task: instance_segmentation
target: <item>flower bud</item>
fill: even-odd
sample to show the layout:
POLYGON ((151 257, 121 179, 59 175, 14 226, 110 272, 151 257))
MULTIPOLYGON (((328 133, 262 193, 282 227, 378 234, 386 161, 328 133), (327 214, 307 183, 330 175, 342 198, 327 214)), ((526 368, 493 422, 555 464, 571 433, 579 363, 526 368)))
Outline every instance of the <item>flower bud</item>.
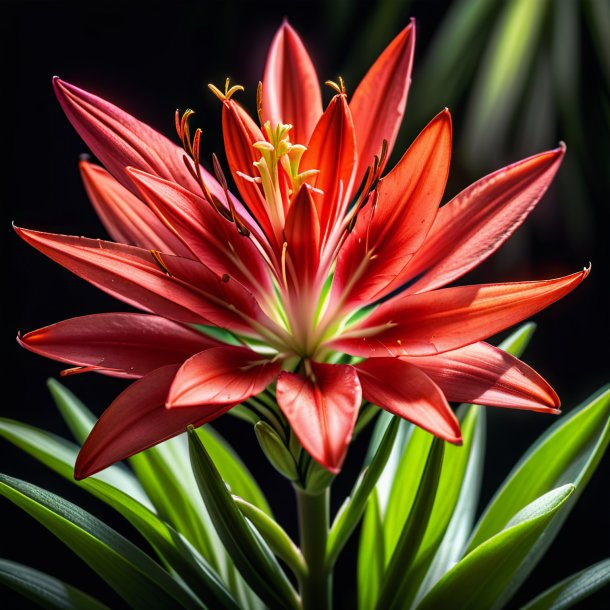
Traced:
POLYGON ((297 480, 299 476, 295 462, 293 457, 279 436, 273 428, 265 422, 259 420, 254 427, 255 432, 260 445, 264 453, 270 462, 278 472, 290 480, 297 480))

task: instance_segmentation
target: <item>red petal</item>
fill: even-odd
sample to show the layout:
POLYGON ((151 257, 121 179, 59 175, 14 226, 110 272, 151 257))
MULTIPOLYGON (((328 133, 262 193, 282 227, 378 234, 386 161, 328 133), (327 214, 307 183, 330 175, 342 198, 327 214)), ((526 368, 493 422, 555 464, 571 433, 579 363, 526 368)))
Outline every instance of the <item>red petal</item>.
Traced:
POLYGON ((460 193, 451 201, 441 208, 427 237, 425 243, 395 283, 394 288, 412 278, 423 276, 408 288, 408 292, 422 292, 442 286, 462 276, 496 251, 521 224, 545 192, 559 167, 566 148, 562 146, 557 149, 534 156, 497 171, 483 178, 460 193))
POLYGON ((167 410, 164 405, 168 390, 178 368, 175 364, 157 369, 131 385, 115 399, 102 415, 92 430, 81 450, 76 461, 74 475, 77 481, 90 476, 117 462, 164 441, 185 431, 188 425, 199 426, 212 420, 228 410, 230 406, 209 406, 189 409, 167 410))
POLYGON ((356 156, 356 148, 354 127, 345 95, 335 95, 317 124, 309 142, 308 150, 304 154, 298 171, 319 170, 319 174, 311 180, 311 185, 324 192, 322 196, 315 196, 323 244, 338 219, 342 219, 348 205, 353 184, 356 156))
POLYGON ((374 404, 413 423, 440 438, 452 443, 461 444, 462 439, 458 421, 442 391, 434 381, 415 366, 396 358, 373 358, 355 365, 361 385, 364 398, 374 404))
POLYGON ((394 298, 378 307, 368 318, 349 332, 350 337, 333 341, 333 348, 358 356, 369 357, 400 356, 428 356, 456 349, 489 337, 536 313, 575 289, 589 273, 589 268, 574 274, 553 280, 498 284, 476 285, 441 289, 425 293, 394 298))
MULTIPOLYGON (((69 120, 93 153, 113 176, 122 184, 137 195, 135 187, 124 171, 126 167, 131 166, 176 182, 199 194, 200 188, 186 168, 183 159, 185 155, 184 150, 153 129, 114 105, 90 93, 55 77, 53 83, 56 95, 69 120)), ((221 201, 225 201, 224 191, 214 177, 202 167, 201 172, 208 188, 221 201)), ((254 224, 250 216, 239 201, 231 196, 236 207, 240 214, 247 222, 249 228, 254 224)))
POLYGON ((310 187, 303 185, 293 201, 289 209, 284 230, 287 247, 287 253, 290 260, 290 267, 288 271, 288 277, 296 291, 303 287, 306 291, 313 282, 319 270, 320 256, 320 226, 315 204, 310 191, 310 187))
POLYGON ((395 167, 379 184, 379 198, 375 208, 369 203, 358 219, 353 231, 341 249, 336 271, 333 289, 337 298, 342 297, 348 306, 370 302, 380 298, 392 291, 393 282, 423 243, 434 220, 445 186, 448 174, 451 154, 451 117, 446 109, 428 124, 395 167))
POLYGON ((487 343, 481 342, 435 356, 409 358, 405 359, 425 372, 443 391, 449 401, 464 402, 545 412, 558 413, 560 402, 558 396, 549 384, 533 369, 515 357, 487 343))
POLYGON ((82 160, 79 164, 82 179, 88 195, 98 215, 112 239, 118 242, 150 249, 154 249, 169 253, 189 256, 191 252, 160 221, 148 207, 117 181, 105 170, 101 167, 82 160))
POLYGON ((316 124, 322 114, 322 99, 317 75, 312 62, 300 38, 288 23, 284 22, 274 37, 268 52, 263 82, 263 121, 269 120, 273 128, 280 122, 292 125, 291 139, 292 143, 307 144, 316 124))
POLYGON ((261 158, 260 152, 253 147, 254 143, 265 140, 262 132, 246 111, 233 100, 225 100, 223 104, 222 119, 224 142, 227 160, 235 182, 241 195, 266 235, 270 238, 274 233, 270 222, 264 197, 258 184, 249 181, 240 176, 237 172, 254 177, 259 175, 253 163, 261 158))
POLYGON ((182 365, 170 389, 167 401, 167 408, 179 408, 210 404, 235 404, 262 392, 277 376, 280 370, 280 360, 273 361, 247 348, 229 346, 212 348, 194 355, 182 365))
POLYGON ((149 250, 98 240, 39 232, 16 228, 17 233, 28 243, 59 264, 111 295, 131 305, 181 322, 192 323, 209 323, 247 332, 251 330, 238 311, 261 320, 266 318, 252 296, 234 280, 225 282, 199 262, 170 255, 162 255, 165 271, 160 267, 149 250))
POLYGON ((72 318, 28 333, 17 339, 21 345, 31 351, 48 358, 79 366, 99 367, 99 372, 120 377, 138 378, 162 366, 181 363, 194 354, 206 349, 218 346, 219 342, 201 333, 158 316, 127 313, 109 313, 72 318))
POLYGON ((251 240, 239 234, 235 225, 229 222, 211 207, 204 199, 174 183, 128 167, 128 172, 145 199, 157 215, 184 243, 195 257, 220 276, 227 274, 241 283, 257 295, 270 291, 271 284, 266 264, 251 240))
POLYGON ((278 403, 302 445, 316 461, 333 473, 338 473, 342 464, 350 441, 362 398, 362 391, 355 369, 347 365, 324 364, 311 362, 313 374, 312 378, 293 373, 281 372, 277 384, 277 397, 278 403))
POLYGON ((388 156, 392 151, 404 114, 411 77, 415 40, 415 25, 412 21, 388 46, 373 65, 360 83, 353 96, 350 105, 356 131, 356 138, 358 145, 358 159, 357 184, 361 181, 368 166, 372 164, 375 155, 380 155, 384 138, 388 143, 388 156))

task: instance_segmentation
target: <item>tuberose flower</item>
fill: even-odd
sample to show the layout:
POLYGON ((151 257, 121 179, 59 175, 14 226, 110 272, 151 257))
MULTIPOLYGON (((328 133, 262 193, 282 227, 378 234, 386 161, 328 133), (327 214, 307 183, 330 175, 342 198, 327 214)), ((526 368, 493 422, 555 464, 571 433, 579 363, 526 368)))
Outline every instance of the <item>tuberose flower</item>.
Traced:
POLYGON ((555 413, 560 401, 548 383, 527 365, 482 340, 542 310, 578 286, 589 270, 553 280, 446 287, 493 253, 523 221, 546 190, 564 156, 564 146, 533 156, 486 176, 439 208, 449 171, 452 121, 446 109, 431 120, 393 169, 384 172, 406 107, 416 30, 412 22, 390 43, 349 98, 343 81, 328 83, 336 92, 324 110, 317 72, 296 32, 284 22, 272 42, 257 99, 258 122, 233 99, 240 87, 211 88, 221 101, 226 160, 241 198, 232 195, 217 157, 213 156, 213 175, 200 165, 201 131, 189 132, 189 111, 175 118, 182 148, 107 101, 56 78, 55 92, 69 119, 104 168, 81 160, 82 178, 93 205, 114 242, 16 229, 23 239, 55 261, 106 292, 148 313, 107 313, 71 319, 26 334, 18 340, 30 350, 88 371, 136 379, 105 411, 85 443, 75 467, 79 479, 183 431, 188 424, 203 424, 275 384, 278 407, 308 453, 331 472, 340 470, 363 399, 404 418, 450 442, 461 442, 459 424, 447 401, 461 401, 555 413), (206 326, 226 329, 234 341, 228 343, 205 332, 206 326))

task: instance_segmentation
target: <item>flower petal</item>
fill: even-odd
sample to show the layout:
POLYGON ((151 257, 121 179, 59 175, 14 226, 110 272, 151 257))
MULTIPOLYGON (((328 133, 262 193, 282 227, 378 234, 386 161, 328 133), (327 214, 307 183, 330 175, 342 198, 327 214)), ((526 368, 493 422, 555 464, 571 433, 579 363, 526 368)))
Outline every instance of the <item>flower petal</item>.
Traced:
POLYGON ((133 168, 128 168, 128 172, 139 189, 142 195, 154 212, 163 222, 187 247, 200 261, 220 276, 228 274, 259 296, 271 290, 271 284, 265 261, 250 239, 239 234, 235 225, 224 218, 207 203, 204 199, 174 183, 133 168))
POLYGON ((322 98, 318 78, 312 62, 300 38, 288 22, 284 21, 275 36, 268 52, 263 81, 263 120, 271 122, 272 128, 280 122, 292 125, 291 139, 292 143, 307 144, 316 124, 322 114, 322 98))
POLYGON ((462 438, 458 421, 440 387, 424 372, 412 364, 396 358, 372 358, 355 365, 362 387, 363 397, 374 404, 409 421, 440 438, 452 443, 461 444, 462 438))
POLYGON ((89 198, 98 216, 111 237, 117 242, 184 256, 190 256, 190 252, 178 238, 169 230, 162 223, 149 208, 116 180, 103 168, 82 159, 79 164, 82 179, 89 198))
POLYGON ((253 331, 240 313, 262 320, 266 319, 253 297, 235 280, 225 281, 199 262, 171 255, 165 255, 130 246, 86 238, 51 234, 16 228, 17 233, 28 243, 53 260, 107 293, 131 305, 181 322, 192 323, 209 323, 247 332, 253 331))
POLYGON ((544 412, 557 413, 560 403, 558 396, 548 383, 533 369, 515 357, 487 343, 479 342, 459 349, 434 356, 427 357, 401 358, 423 370, 442 390, 448 400, 544 412))
POLYGON ((18 338, 18 342, 27 349, 42 356, 78 366, 95 367, 98 371, 112 376, 138 378, 162 366, 181 363, 196 353, 219 345, 218 341, 192 329, 158 316, 132 313, 106 313, 73 318, 32 331, 18 338))
POLYGON ((445 285, 465 274, 497 250, 520 225, 542 197, 557 171, 565 153, 565 145, 557 149, 539 154, 499 170, 483 178, 463 191, 440 209, 424 244, 393 285, 394 289, 413 278, 419 278, 406 290, 411 293, 426 291, 445 285))
POLYGON ((262 392, 277 376, 280 370, 280 359, 274 361, 247 348, 228 346, 208 349, 193 356, 182 365, 170 389, 166 404, 168 408, 181 408, 209 404, 235 404, 262 392))
POLYGON ((302 159, 299 171, 319 170, 319 174, 310 180, 310 184, 323 193, 313 198, 316 202, 323 244, 326 242, 331 230, 344 215, 348 205, 354 180, 354 174, 356 158, 356 148, 354 127, 345 95, 339 94, 334 96, 317 124, 309 142, 309 146, 302 159))
POLYGON ((465 286, 441 289, 425 293, 394 298, 379 306, 369 317, 331 344, 333 348, 358 356, 369 357, 402 356, 428 356, 453 350, 489 337, 536 313, 566 295, 579 285, 589 272, 590 268, 574 274, 553 280, 465 286))
POLYGON ((388 46, 379 57, 362 80, 353 95, 350 105, 356 131, 356 138, 358 145, 358 167, 356 179, 357 185, 362 179, 367 167, 373 163, 374 156, 381 153, 383 139, 388 142, 388 157, 391 153, 404 115, 408 91, 411 81, 411 73, 415 42, 415 24, 413 20, 388 46))
POLYGON ((345 457, 362 399, 362 391, 355 369, 348 365, 323 364, 311 361, 313 377, 307 377, 293 373, 281 372, 277 384, 277 397, 278 403, 302 445, 314 459, 334 474, 339 471, 345 457))
POLYGON ((199 407, 190 409, 168 410, 163 406, 172 381, 179 367, 175 364, 157 369, 131 385, 117 397, 101 416, 85 442, 76 460, 74 476, 78 480, 88 477, 113 464, 181 433, 185 432, 188 425, 199 426, 217 417, 229 409, 229 405, 199 407))
MULTIPOLYGON (((86 91, 55 77, 53 83, 56 95, 69 120, 93 153, 110 173, 124 186, 137 195, 137 191, 125 172, 126 167, 131 166, 176 182, 196 193, 200 193, 200 187, 186 168, 184 161, 185 154, 184 150, 150 127, 111 103, 86 91)), ((226 200, 222 187, 211 174, 201 166, 201 173, 208 188, 222 203, 226 200)), ((250 229, 256 231, 255 223, 241 203, 231 195, 234 205, 250 229)))
POLYGON ((267 205, 259 185, 244 178, 239 173, 253 177, 258 176, 253 164, 261 158, 260 152, 253 147, 254 143, 266 140, 257 125, 243 108, 233 100, 223 100, 222 121, 224 142, 227 160, 235 182, 241 195, 258 223, 269 238, 274 235, 273 229, 267 211, 267 205))
POLYGON ((333 288, 336 298, 343 298, 347 307, 374 301, 392 292, 393 282, 424 242, 436 215, 448 176, 451 153, 451 118, 447 109, 435 117, 421 133, 398 163, 379 183, 376 207, 371 201, 360 214, 354 229, 340 251, 333 288))
POLYGON ((287 247, 287 255, 290 260, 290 267, 287 273, 289 279, 295 292, 299 292, 302 287, 306 290, 310 287, 319 271, 320 253, 320 225, 315 203, 312 196, 310 187, 304 184, 295 197, 289 209, 284 230, 287 247))

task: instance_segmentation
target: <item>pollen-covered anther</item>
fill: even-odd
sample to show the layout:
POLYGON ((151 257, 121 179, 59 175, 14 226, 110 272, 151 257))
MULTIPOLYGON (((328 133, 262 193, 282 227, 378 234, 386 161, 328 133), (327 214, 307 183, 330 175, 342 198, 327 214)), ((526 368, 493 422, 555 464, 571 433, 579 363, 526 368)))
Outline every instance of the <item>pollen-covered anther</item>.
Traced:
POLYGON ((338 75, 338 82, 330 80, 325 81, 325 84, 335 90, 338 94, 342 95, 346 95, 346 90, 345 83, 342 77, 338 75))
POLYGON ((240 91, 244 91, 244 87, 240 85, 236 85, 230 86, 230 79, 228 76, 225 81, 224 93, 218 88, 212 84, 208 84, 208 88, 213 92, 216 97, 222 101, 229 101, 236 92, 240 91))

